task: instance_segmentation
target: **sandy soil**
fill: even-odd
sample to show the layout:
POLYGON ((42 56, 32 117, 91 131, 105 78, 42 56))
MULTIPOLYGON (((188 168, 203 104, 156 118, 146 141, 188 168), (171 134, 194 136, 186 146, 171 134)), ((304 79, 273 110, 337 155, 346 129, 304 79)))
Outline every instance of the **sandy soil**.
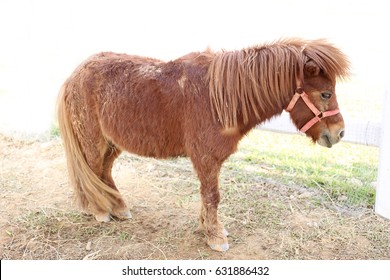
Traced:
POLYGON ((72 190, 68 183, 65 160, 61 143, 57 138, 46 141, 22 141, 0 135, 0 187, 2 191, 0 197, 0 259, 390 259, 390 222, 379 217, 370 209, 352 209, 330 203, 323 193, 292 185, 288 186, 257 177, 237 187, 237 173, 224 168, 221 177, 223 198, 220 207, 220 216, 231 235, 229 239, 231 250, 222 254, 209 249, 202 234, 197 232, 199 204, 198 183, 188 159, 159 161, 125 154, 118 159, 114 167, 114 178, 131 209, 133 219, 128 221, 113 221, 105 224, 99 223, 89 216, 79 211, 72 198, 72 190))

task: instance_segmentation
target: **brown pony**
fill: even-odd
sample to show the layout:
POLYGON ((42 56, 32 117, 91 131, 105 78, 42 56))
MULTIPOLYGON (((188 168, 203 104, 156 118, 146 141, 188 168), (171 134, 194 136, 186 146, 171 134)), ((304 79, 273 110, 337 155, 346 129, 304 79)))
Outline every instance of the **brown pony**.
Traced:
POLYGON ((124 151, 150 157, 161 158, 189 156, 201 183, 200 191, 201 197, 200 226, 204 231, 211 249, 223 252, 229 248, 226 231, 218 219, 217 210, 220 199, 218 180, 221 165, 237 148, 237 144, 244 135, 257 125, 281 113, 285 109, 289 111, 294 124, 320 145, 330 147, 344 136, 344 123, 338 108, 335 91, 336 78, 347 77, 349 70, 349 61, 343 53, 324 40, 306 41, 298 39, 288 39, 235 51, 192 53, 169 62, 143 57, 105 52, 92 56, 80 65, 63 85, 58 98, 58 115, 61 134, 64 144, 71 183, 75 189, 76 196, 82 208, 95 216, 98 221, 109 221, 112 216, 127 220, 131 215, 112 178, 111 171, 115 159, 124 151))

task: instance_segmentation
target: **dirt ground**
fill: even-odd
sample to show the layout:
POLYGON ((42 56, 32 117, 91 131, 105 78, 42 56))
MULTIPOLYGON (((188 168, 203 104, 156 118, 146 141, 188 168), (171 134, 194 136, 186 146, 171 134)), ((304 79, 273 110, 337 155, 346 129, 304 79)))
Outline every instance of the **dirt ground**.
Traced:
POLYGON ((390 259, 390 222, 374 214, 372 209, 350 208, 330 202, 321 191, 309 190, 301 186, 285 185, 262 178, 250 176, 251 170, 244 170, 239 174, 226 168, 222 169, 220 216, 230 234, 230 250, 224 253, 215 252, 209 249, 202 233, 197 232, 199 205, 198 183, 188 159, 180 159, 160 161, 125 154, 118 159, 114 167, 114 178, 131 210, 134 219, 127 221, 112 221, 108 223, 99 223, 92 217, 80 212, 74 203, 71 188, 68 183, 64 154, 59 138, 43 141, 22 141, 0 135, 0 229, 0 259, 390 259), (238 177, 247 176, 252 178, 239 185, 238 177))

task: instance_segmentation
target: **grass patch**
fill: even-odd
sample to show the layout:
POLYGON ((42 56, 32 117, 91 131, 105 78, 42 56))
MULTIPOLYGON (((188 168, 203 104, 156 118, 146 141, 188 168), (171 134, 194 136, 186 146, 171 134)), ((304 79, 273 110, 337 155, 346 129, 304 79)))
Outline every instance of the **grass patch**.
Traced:
POLYGON ((3 145, 10 154, 5 154, 0 185, 7 186, 3 207, 5 223, 1 232, 1 259, 223 259, 390 259, 390 227, 389 222, 377 216, 370 208, 373 203, 374 190, 370 184, 376 180, 378 148, 340 143, 330 150, 311 144, 307 138, 295 135, 278 134, 256 130, 243 140, 238 151, 224 165, 220 176, 222 201, 219 206, 219 218, 229 232, 230 250, 223 254, 211 251, 207 245, 203 234, 197 232, 199 207, 199 182, 188 158, 162 160, 140 157, 124 153, 117 161, 114 167, 115 179, 133 214, 133 219, 128 221, 113 220, 109 223, 99 223, 91 216, 80 213, 69 201, 68 191, 58 191, 59 199, 51 200, 52 192, 42 195, 48 186, 65 187, 63 172, 51 172, 47 178, 43 176, 49 166, 66 170, 60 140, 51 140, 50 144, 17 142, 4 138, 3 145), (35 161, 24 160, 20 155, 38 155, 35 161), (21 205, 27 208, 14 210, 21 205), (37 183, 38 179, 46 179, 41 183, 37 183), (30 172, 20 173, 22 169, 30 172), (18 162, 18 169, 13 163, 18 162))
POLYGON ((57 259, 70 258, 67 256, 69 249, 73 252, 72 258, 81 259, 86 257, 92 252, 90 246, 96 251, 98 251, 98 245, 106 240, 112 240, 112 244, 116 244, 120 246, 125 243, 131 241, 133 237, 126 227, 131 225, 114 221, 110 223, 100 223, 95 221, 91 216, 83 214, 79 212, 66 212, 57 210, 40 208, 42 209, 36 209, 16 218, 11 229, 7 233, 13 240, 14 246, 18 247, 19 255, 19 259, 32 259, 38 256, 43 259, 57 259))
POLYGON ((239 183, 243 183, 256 180, 256 177, 264 177, 285 184, 296 184, 318 189, 325 192, 326 196, 335 203, 340 203, 353 206, 373 207, 375 200, 375 184, 378 170, 379 148, 346 143, 340 143, 329 149, 313 144, 308 138, 297 135, 278 134, 254 129, 241 143, 238 152, 232 156, 225 166, 229 171, 236 173, 235 180, 239 183))
POLYGON ((60 132, 58 124, 53 124, 51 127, 50 132, 50 136, 55 137, 60 137, 60 132))

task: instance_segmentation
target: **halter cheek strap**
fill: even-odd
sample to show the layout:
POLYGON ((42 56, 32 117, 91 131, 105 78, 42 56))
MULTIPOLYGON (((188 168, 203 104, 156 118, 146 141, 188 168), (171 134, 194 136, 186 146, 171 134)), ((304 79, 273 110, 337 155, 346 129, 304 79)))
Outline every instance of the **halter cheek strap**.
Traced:
POLYGON ((320 122, 323 118, 338 114, 340 112, 338 108, 331 110, 323 112, 317 109, 317 107, 312 103, 308 97, 308 96, 304 91, 302 87, 298 87, 292 99, 289 104, 285 110, 290 113, 294 107, 299 99, 300 97, 304 101, 308 108, 312 111, 315 116, 304 125, 300 130, 300 131, 304 133, 308 130, 314 125, 318 122, 320 122))

